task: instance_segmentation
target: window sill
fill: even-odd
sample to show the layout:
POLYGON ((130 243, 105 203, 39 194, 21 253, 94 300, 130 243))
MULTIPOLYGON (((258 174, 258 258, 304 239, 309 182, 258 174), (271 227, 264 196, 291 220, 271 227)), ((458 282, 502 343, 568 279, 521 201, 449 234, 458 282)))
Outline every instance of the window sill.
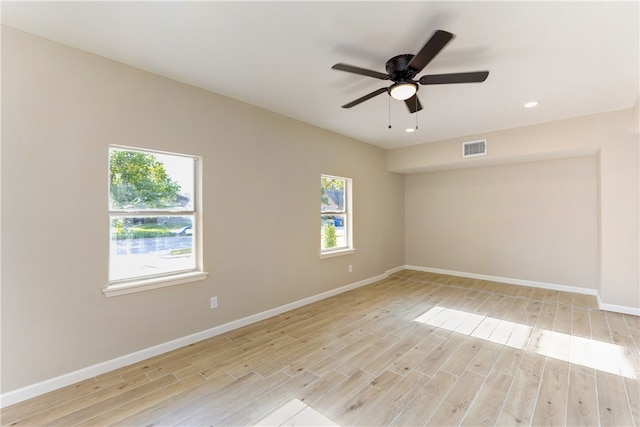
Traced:
POLYGON ((207 277, 208 272, 194 271, 196 272, 181 273, 163 277, 157 277, 132 281, 110 285, 102 289, 102 291, 106 297, 110 297, 128 294, 177 285, 203 280, 207 277))
POLYGON ((351 254, 355 252, 355 248, 346 248, 341 250, 322 252, 320 253, 320 257, 321 259, 339 256, 351 254))

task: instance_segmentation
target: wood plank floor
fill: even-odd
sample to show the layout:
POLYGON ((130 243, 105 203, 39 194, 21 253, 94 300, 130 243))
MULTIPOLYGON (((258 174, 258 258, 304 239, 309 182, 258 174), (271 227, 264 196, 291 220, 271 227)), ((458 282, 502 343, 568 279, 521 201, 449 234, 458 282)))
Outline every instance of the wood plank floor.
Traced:
POLYGON ((154 426, 159 425, 336 425, 397 426, 444 425, 583 425, 640 426, 640 317, 597 310, 596 297, 408 270, 403 270, 381 281, 324 300, 3 409, 0 413, 2 425, 154 426))

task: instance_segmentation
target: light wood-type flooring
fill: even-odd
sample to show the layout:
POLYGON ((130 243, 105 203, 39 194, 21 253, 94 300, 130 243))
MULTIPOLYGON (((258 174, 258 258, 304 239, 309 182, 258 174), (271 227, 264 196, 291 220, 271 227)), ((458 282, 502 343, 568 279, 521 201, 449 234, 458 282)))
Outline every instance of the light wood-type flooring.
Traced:
POLYGON ((598 310, 595 297, 585 295, 414 271, 405 269, 381 281, 309 305, 3 409, 2 425, 117 425, 126 426, 183 425, 211 426, 270 425, 410 426, 431 425, 527 425, 640 426, 640 317, 598 310))

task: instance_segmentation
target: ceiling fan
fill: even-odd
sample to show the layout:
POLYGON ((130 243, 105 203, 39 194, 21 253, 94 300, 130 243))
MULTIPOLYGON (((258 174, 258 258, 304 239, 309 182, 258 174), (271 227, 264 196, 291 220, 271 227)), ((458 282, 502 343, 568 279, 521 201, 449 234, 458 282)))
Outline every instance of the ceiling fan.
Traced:
POLYGON ((489 71, 425 75, 417 80, 413 80, 455 36, 451 33, 441 30, 437 30, 416 55, 408 54, 403 54, 395 56, 386 62, 386 68, 387 74, 342 63, 335 64, 332 69, 339 70, 384 80, 390 80, 394 82, 391 86, 378 89, 364 96, 342 106, 342 108, 350 108, 374 97, 387 91, 390 96, 396 99, 405 101, 410 113, 414 113, 422 109, 417 93, 420 85, 427 85, 461 83, 476 83, 485 81, 489 74, 489 71))

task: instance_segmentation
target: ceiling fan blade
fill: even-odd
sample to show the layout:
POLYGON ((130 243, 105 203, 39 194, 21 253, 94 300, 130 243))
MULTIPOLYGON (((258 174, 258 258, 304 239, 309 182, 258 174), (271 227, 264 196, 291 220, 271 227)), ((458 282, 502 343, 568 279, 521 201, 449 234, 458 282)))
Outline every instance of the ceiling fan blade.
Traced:
POLYGON ((454 73, 447 74, 427 75, 423 76, 419 79, 419 83, 423 85, 450 84, 451 83, 473 83, 484 82, 487 78, 490 72, 486 71, 480 71, 478 72, 454 73))
POLYGON ((342 108, 350 108, 361 103, 378 95, 387 91, 387 88, 381 88, 377 90, 368 94, 349 103, 342 106, 342 108))
POLYGON ((384 80, 388 80, 390 77, 389 75, 375 71, 353 66, 347 64, 339 63, 332 66, 332 69, 343 71, 376 78, 384 80))
POLYGON ((417 96, 417 94, 415 94, 410 98, 408 98, 405 102, 408 108, 410 113, 414 113, 421 110, 422 108, 421 104, 417 96))
POLYGON ((417 73, 421 71, 454 37, 454 34, 441 30, 437 30, 418 53, 416 54, 407 67, 417 73))

